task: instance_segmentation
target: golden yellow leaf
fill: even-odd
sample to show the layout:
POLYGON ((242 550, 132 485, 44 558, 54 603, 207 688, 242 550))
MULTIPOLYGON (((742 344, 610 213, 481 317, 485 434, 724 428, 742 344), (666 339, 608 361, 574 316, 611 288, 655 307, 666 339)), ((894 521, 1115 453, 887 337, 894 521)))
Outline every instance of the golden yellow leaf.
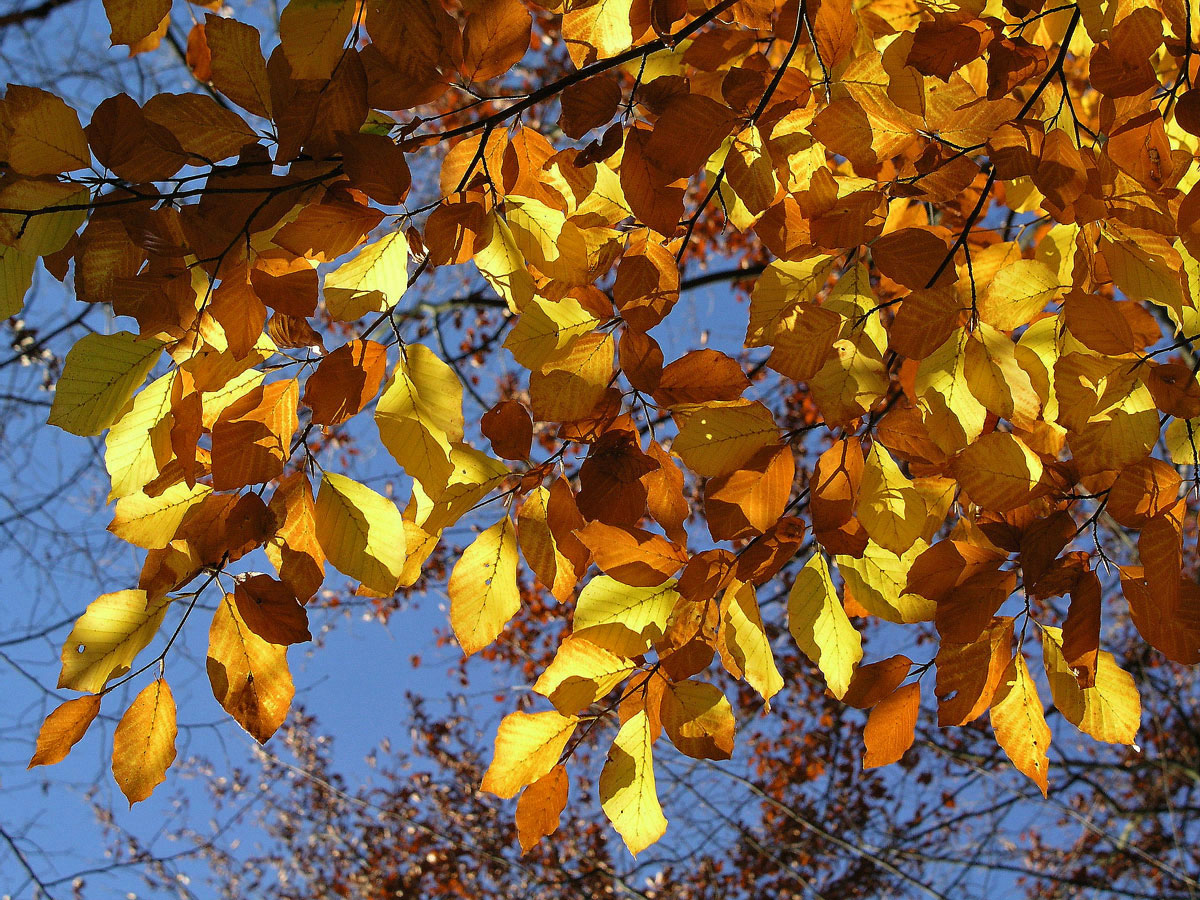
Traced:
POLYGON ((11 246, 0 246, 0 319, 6 319, 19 314, 23 308, 25 296, 31 286, 36 257, 11 246))
POLYGON ((670 579, 657 586, 637 587, 627 585, 601 574, 587 583, 579 595, 573 621, 573 633, 620 656, 633 657, 646 652, 655 641, 664 635, 671 612, 679 599, 675 579, 670 579))
POLYGON ((864 770, 887 765, 899 760, 913 743, 920 700, 920 682, 914 682, 900 687, 874 707, 870 712, 863 736, 866 749, 863 761, 864 770))
POLYGON ((170 689, 165 679, 156 679, 139 693, 122 717, 114 732, 112 769, 116 782, 131 805, 149 797, 156 786, 165 780, 166 772, 176 758, 176 706, 170 689))
POLYGON ((858 518, 870 538, 880 546, 897 554, 905 554, 923 532, 928 510, 926 502, 911 480, 903 474, 889 452, 878 442, 874 442, 866 457, 861 479, 856 510, 858 518))
POLYGON ((886 394, 888 387, 888 376, 886 367, 864 335, 858 334, 852 339, 837 340, 833 343, 830 355, 810 382, 814 401, 831 427, 844 426, 863 416, 886 394))
POLYGON ((453 466, 451 460, 452 444, 463 439, 464 422, 462 408, 463 387, 455 371, 422 344, 411 344, 405 348, 376 405, 375 421, 382 441, 397 462, 432 496, 437 496, 446 485, 453 466))
POLYGON ((562 715, 575 715, 605 696, 638 667, 634 663, 603 648, 584 638, 569 635, 559 647, 554 658, 532 687, 534 691, 547 697, 562 715))
POLYGON ((978 303, 978 315, 983 322, 1001 331, 1011 331, 1027 323, 1053 300, 1060 290, 1058 277, 1044 262, 1028 259, 1018 259, 1001 268, 992 278, 978 303))
POLYGON ((662 812, 656 790, 652 754, 653 736, 647 711, 640 710, 624 722, 615 738, 601 773, 599 784, 599 792, 602 808, 634 856, 658 840, 665 832, 668 823, 662 812))
POLYGON ((122 331, 110 335, 90 334, 80 339, 67 354, 63 370, 55 389, 54 400, 48 423, 80 436, 98 435, 114 422, 156 362, 163 342, 153 339, 141 339, 136 335, 122 331))
POLYGON ((114 517, 107 529, 115 535, 133 545, 149 549, 162 549, 169 545, 189 513, 199 505, 213 491, 206 485, 198 483, 189 488, 185 482, 179 482, 167 488, 156 497, 150 497, 140 490, 118 500, 114 510, 114 517))
POLYGON ((1017 769, 1034 781, 1046 797, 1048 789, 1048 751, 1051 740, 1051 733, 1045 719, 1043 705, 1022 654, 1018 652, 1009 664, 1001 680, 1001 684, 990 710, 990 719, 998 743, 1017 769))
POLYGON ((324 292, 326 307, 333 318, 348 322, 355 321, 371 312, 380 312, 396 304, 407 289, 408 281, 407 267, 408 245, 403 230, 397 230, 364 247, 352 259, 325 275, 324 292))
POLYGON ((784 683, 776 665, 769 641, 765 631, 753 585, 748 583, 735 583, 727 590, 721 627, 721 637, 719 648, 725 668, 736 677, 742 678, 762 696, 769 710, 770 699, 782 689, 784 683))
POLYGON ((521 313, 534 298, 534 286, 532 278, 526 267, 524 258, 517 246, 512 232, 502 217, 493 208, 487 215, 482 235, 486 236, 481 247, 475 254, 473 261, 482 276, 507 303, 512 313, 521 313))
POLYGON ((729 759, 733 754, 736 724, 731 706, 721 690, 713 684, 690 680, 668 683, 662 696, 660 714, 663 727, 674 746, 681 752, 694 758, 729 759))
POLYGON ((1024 429, 1032 428, 1040 410, 1041 402, 1026 371, 1019 365, 1016 355, 1016 344, 1007 336, 981 321, 966 346, 964 373, 968 386, 973 394, 986 409, 1024 429))
POLYGON ((590 312, 586 311, 574 297, 567 296, 554 303, 534 296, 524 309, 502 345, 511 352, 518 363, 533 372, 540 372, 548 364, 563 356, 573 341, 592 330, 599 322, 590 312))
POLYGON ((744 400, 716 401, 710 403, 681 405, 671 410, 680 430, 671 448, 695 474, 710 477, 725 475, 743 467, 759 450, 780 443, 779 430, 771 413, 761 402, 744 400))
POLYGON ((573 716, 563 716, 554 711, 530 714, 518 711, 505 716, 498 727, 493 760, 483 777, 481 788, 502 798, 514 797, 521 789, 546 775, 557 765, 562 752, 575 729, 578 719, 573 716))
POLYGON ((322 479, 315 505, 316 537, 328 561, 344 574, 359 581, 381 595, 390 595, 396 590, 404 566, 406 551, 404 524, 399 510, 392 501, 348 477, 326 471, 322 479))
POLYGON ((546 365, 543 371, 532 373, 529 379, 530 405, 535 419, 547 421, 572 421, 588 417, 604 395, 613 375, 614 367, 615 343, 611 334, 594 332, 578 336, 562 354, 546 365))
POLYGON ((565 526, 571 526, 568 532, 582 522, 567 483, 559 479, 549 490, 540 486, 529 493, 519 512, 517 522, 519 543, 527 565, 559 602, 565 602, 574 596, 574 589, 590 558, 590 554, 574 534, 564 533, 565 526), (564 507, 578 522, 563 522, 564 516, 561 511, 564 507), (560 502, 556 504, 554 499, 556 491, 560 496, 560 502))
POLYGON ((788 607, 789 630, 801 650, 823 673, 830 691, 839 699, 846 693, 855 669, 862 658, 861 636, 851 623, 833 585, 828 567, 821 553, 814 553, 798 574, 789 592, 788 607))
POLYGON ((61 656, 62 666, 57 687, 93 693, 101 691, 109 680, 127 672, 137 654, 147 646, 157 631, 171 601, 165 596, 152 602, 143 590, 127 590, 99 596, 76 621, 62 648, 61 656))
POLYGON ((480 534, 463 553, 455 564, 448 583, 448 591, 451 603, 450 617, 455 634, 465 654, 469 656, 489 645, 500 633, 508 621, 520 610, 520 594, 517 583, 518 550, 515 530, 511 519, 506 515, 502 520, 480 534))
POLYGON ((415 521, 426 533, 435 534, 456 522, 510 473, 508 467, 498 460, 465 444, 453 443, 450 454, 451 470, 448 481, 436 491, 425 491, 419 481, 413 484, 413 494, 416 501, 415 521))
POLYGON ((987 418, 987 411, 970 390, 965 371, 966 347, 969 336, 965 329, 959 328, 935 351, 919 363, 914 384, 920 410, 931 439, 944 453, 952 454, 965 447, 981 434, 987 418))
POLYGON ((206 668, 214 695, 223 708, 259 743, 265 743, 284 721, 294 695, 294 688, 286 657, 287 646, 266 642, 251 630, 239 613, 234 596, 227 593, 219 604, 211 624, 206 668))
POLYGON ((256 28, 229 18, 224 18, 210 14, 205 17, 204 32, 207 47, 211 54, 211 80, 214 87, 235 103, 254 115, 270 119, 273 113, 271 91, 265 62, 260 48, 260 34, 256 28))
POLYGON ((833 268, 833 259, 828 256, 816 256, 795 262, 773 261, 758 279, 751 294, 749 323, 745 341, 745 347, 765 346, 774 343, 777 332, 788 329, 793 313, 809 301, 813 300, 824 286, 833 268))
MULTIPOLYGON (((9 84, 4 100, 5 125, 7 130, 6 161, 13 172, 32 177, 68 172, 88 166, 91 158, 86 137, 75 111, 57 96, 35 87, 9 84)), ((159 15, 151 27, 155 27, 163 16, 159 15)))
POLYGON ((38 735, 35 751, 27 767, 31 768, 41 765, 53 765, 65 758, 73 747, 84 735, 100 710, 101 696, 93 694, 65 701, 49 714, 44 721, 38 735))
POLYGON ((519 840, 524 855, 537 844, 543 836, 551 835, 557 830, 561 814, 567 802, 569 782, 564 765, 556 765, 551 771, 530 785, 522 792, 517 804, 516 819, 519 840))
POLYGON ((136 396, 117 421, 113 423, 106 438, 105 464, 112 481, 112 488, 108 498, 110 502, 140 490, 157 476, 172 456, 170 434, 173 421, 171 414, 172 392, 176 377, 174 371, 155 380, 136 396))
POLYGON ((290 0, 280 15, 279 26, 280 44, 290 66, 292 77, 297 79, 320 80, 329 79, 343 54, 343 46, 355 18, 355 0, 290 0))
POLYGON ((1042 477, 1043 467, 1042 460, 1015 435, 1003 432, 993 432, 979 438, 958 454, 951 465, 951 470, 971 501, 985 509, 1003 512, 1025 505, 1042 477))
POLYGON ((891 622, 906 623, 933 620, 937 605, 919 594, 906 592, 908 572, 914 562, 929 546, 924 540, 919 539, 902 554, 895 554, 870 540, 860 558, 843 555, 836 556, 838 569, 854 599, 872 614, 891 622))
POLYGON ((1083 732, 1100 741, 1130 745, 1134 745, 1140 724, 1141 712, 1140 696, 1131 675, 1119 667, 1110 651, 1099 651, 1094 686, 1082 689, 1063 655, 1061 629, 1045 625, 1042 630, 1043 660, 1050 686, 1053 702, 1063 716, 1083 732))

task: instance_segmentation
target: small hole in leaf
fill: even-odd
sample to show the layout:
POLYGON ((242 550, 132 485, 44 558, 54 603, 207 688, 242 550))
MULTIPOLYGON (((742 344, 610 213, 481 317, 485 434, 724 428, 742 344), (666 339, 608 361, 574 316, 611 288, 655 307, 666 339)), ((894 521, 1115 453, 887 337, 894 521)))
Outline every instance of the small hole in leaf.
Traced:
POLYGON ((86 651, 86 647, 83 643, 77 644, 76 651, 78 654, 82 654, 86 651))

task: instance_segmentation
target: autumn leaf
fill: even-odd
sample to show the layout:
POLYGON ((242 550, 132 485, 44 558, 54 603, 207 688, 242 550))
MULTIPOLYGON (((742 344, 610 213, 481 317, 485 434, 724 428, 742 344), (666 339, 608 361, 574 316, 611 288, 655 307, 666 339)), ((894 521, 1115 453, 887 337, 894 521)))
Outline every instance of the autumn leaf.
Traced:
POLYGON ((166 772, 176 757, 176 707, 170 688, 164 679, 156 679, 139 693, 120 720, 114 732, 112 766, 114 778, 131 805, 148 798, 154 789, 166 779, 166 772))
POLYGON ((655 782, 649 717, 644 710, 627 719, 614 739, 600 776, 599 789, 601 804, 606 815, 621 835, 630 851, 635 856, 659 839, 665 832, 667 824, 658 799, 655 782))
POLYGON ((451 623, 465 654, 469 656, 491 643, 520 607, 520 595, 516 579, 518 562, 517 539, 512 520, 506 516, 502 520, 480 534, 458 559, 448 583, 451 605, 451 623))

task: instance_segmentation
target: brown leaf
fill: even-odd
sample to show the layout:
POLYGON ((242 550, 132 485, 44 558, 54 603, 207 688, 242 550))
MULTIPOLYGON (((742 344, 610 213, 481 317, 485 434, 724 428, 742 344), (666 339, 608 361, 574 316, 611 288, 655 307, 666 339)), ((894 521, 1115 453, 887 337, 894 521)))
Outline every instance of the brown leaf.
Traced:
POLYGON ((654 586, 663 583, 684 565, 688 556, 684 549, 663 537, 637 528, 619 528, 594 520, 574 533, 592 553, 594 563, 606 574, 630 586, 654 586))
POLYGON ((530 453, 533 436, 533 422, 529 412, 519 401, 509 399, 499 402, 484 414, 480 423, 481 432, 489 439, 496 454, 504 459, 519 460, 528 459, 530 453))
POLYGON ((377 342, 356 340, 343 345, 324 358, 306 382, 303 401, 312 411, 313 423, 331 426, 343 423, 370 403, 374 398, 385 373, 387 360, 386 348, 377 342))
POLYGON ((274 644, 287 645, 311 640, 306 611, 288 586, 266 575, 258 574, 236 582, 234 595, 239 613, 249 629, 265 641, 274 644))
POLYGON ((683 404, 738 399, 751 384, 740 366, 732 357, 711 349, 692 350, 663 369, 658 386, 653 393, 656 402, 663 406, 670 407, 683 404))
POLYGON ((901 759, 915 738, 915 729, 920 703, 920 682, 913 682, 897 689, 872 709, 863 733, 865 748, 863 767, 867 769, 888 765, 901 759))

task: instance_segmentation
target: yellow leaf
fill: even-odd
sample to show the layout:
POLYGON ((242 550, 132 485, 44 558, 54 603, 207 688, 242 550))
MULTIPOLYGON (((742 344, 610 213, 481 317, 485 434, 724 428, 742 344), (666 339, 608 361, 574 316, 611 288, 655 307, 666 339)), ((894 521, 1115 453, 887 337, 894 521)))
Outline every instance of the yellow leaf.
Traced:
POLYGON ((1026 324, 1055 298, 1060 288, 1058 277, 1045 263, 1031 259, 1018 259, 1001 268, 992 278, 978 304, 978 315, 983 322, 1001 331, 1011 331, 1026 324))
POLYGON ((261 38, 257 29, 230 18, 224 18, 210 14, 205 17, 205 39, 211 54, 211 80, 214 87, 235 103, 255 115, 270 119, 273 113, 270 84, 260 46, 261 38))
POLYGON ((451 602, 451 622, 456 636, 465 654, 469 656, 489 645, 500 633, 508 621, 520 610, 520 595, 517 583, 518 552, 515 530, 507 514, 500 522, 480 534, 463 553, 455 564, 448 583, 448 591, 451 602))
POLYGON ((514 712, 505 717, 498 728, 493 760, 483 777, 481 789, 502 798, 510 798, 523 788, 546 775, 557 765, 562 752, 575 729, 578 719, 573 716, 563 716, 555 711, 537 713, 514 712))
POLYGON ((534 298, 534 286, 532 278, 526 267, 524 258, 517 246, 512 233, 504 219, 493 209, 488 212, 483 232, 487 237, 486 241, 474 257, 474 262, 480 273, 502 299, 506 301, 512 313, 521 313, 534 298))
POLYGON ((593 2, 573 2, 563 16, 562 31, 573 63, 578 68, 601 59, 606 59, 626 50, 640 38, 642 29, 635 29, 633 25, 633 0, 593 0, 593 2))
POLYGON ((1172 419, 1165 432, 1164 441, 1172 462, 1178 465, 1200 466, 1200 417, 1193 419, 1172 419))
MULTIPOLYGON (((518 540, 527 565, 559 602, 565 602, 574 596, 574 589, 583 570, 576 565, 585 566, 589 555, 576 538, 571 537, 574 546, 565 548, 573 551, 574 560, 566 554, 551 526, 550 512, 552 491, 540 486, 529 493, 518 514, 518 540)), ((570 490, 565 484, 557 490, 565 490, 569 498, 570 490)))
POLYGON ((528 263, 544 276, 567 285, 583 285, 589 282, 588 232, 566 219, 565 214, 538 201, 522 197, 510 197, 506 203, 506 220, 517 247, 528 263))
POLYGON ((889 452, 878 442, 874 442, 866 456, 856 510, 859 519, 870 538, 882 547, 898 554, 904 554, 922 534, 927 519, 928 507, 920 492, 901 471, 889 452))
POLYGON ((127 672, 138 653, 147 646, 159 628, 171 599, 166 597, 151 601, 143 590, 127 590, 99 596, 76 621, 63 646, 61 654, 62 666, 57 687, 92 693, 99 692, 109 680, 127 672))
POLYGON ((40 729, 35 750, 27 768, 43 765, 53 765, 65 758, 73 747, 84 735, 100 710, 101 695, 88 695, 65 701, 47 716, 40 729))
POLYGON ((863 734, 866 750, 863 761, 864 770, 887 765, 900 760, 914 740, 920 700, 920 682, 914 682, 898 688, 871 710, 863 734))
POLYGON ((0 319, 6 319, 19 314, 23 308, 25 296, 31 286, 36 256, 23 252, 12 246, 0 246, 0 319))
POLYGON ((518 363, 533 372, 540 372, 549 363, 563 356, 572 342, 595 327, 599 321, 582 307, 576 298, 568 296, 557 302, 552 302, 539 297, 533 297, 526 306, 505 341, 503 346, 511 352, 518 363))
POLYGON ((154 32, 163 18, 170 14, 171 0, 105 0, 104 6, 110 24, 112 45, 134 45, 154 32))
POLYGON ((1098 416, 1078 430, 1069 431, 1067 438, 1074 461, 1082 475, 1109 470, 1118 470, 1147 456, 1157 442, 1160 428, 1160 415, 1147 388, 1140 383, 1113 408, 1098 416))
POLYGON ((294 688, 286 657, 286 646, 267 642, 252 631, 239 613, 234 595, 226 594, 219 605, 211 623, 206 668, 214 695, 223 708, 259 743, 265 743, 284 721, 294 695, 294 688))
POLYGON ((376 406, 375 420, 382 441, 396 461, 431 495, 435 496, 445 487, 453 466, 451 462, 452 443, 462 441, 464 426, 462 407, 463 388, 454 370, 422 344, 412 344, 405 348, 376 406))
MULTIPOLYGON (((6 148, 8 166, 13 172, 32 177, 64 173, 88 166, 91 158, 86 136, 75 112, 59 97, 38 88, 9 84, 3 103, 5 125, 8 132, 6 148)), ((159 23, 160 17, 154 21, 151 29, 159 23)))
POLYGON ((990 711, 990 719, 998 743, 1017 769, 1034 781, 1046 797, 1048 789, 1048 751, 1051 740, 1051 733, 1046 722, 1042 702, 1022 654, 1017 653, 1002 676, 1001 683, 990 711))
POLYGON ((131 805, 149 797, 156 786, 165 780, 166 772, 176 757, 176 708, 170 688, 165 680, 157 679, 141 691, 123 715, 114 732, 112 769, 116 782, 131 805))
POLYGON ((661 720, 670 740, 679 751, 690 757, 721 760, 731 758, 733 752, 736 726, 731 706, 721 690, 712 684, 691 680, 668 683, 662 696, 661 707, 661 720))
POLYGON ((1134 744, 1140 724, 1141 710, 1140 697, 1131 675, 1120 668, 1110 652, 1099 651, 1094 686, 1087 688, 1080 687, 1063 654, 1061 629, 1045 625, 1042 630, 1043 659, 1054 703, 1063 716, 1083 732, 1100 741, 1130 745, 1134 744))
POLYGON ((289 63, 292 78, 304 80, 328 80, 343 55, 343 46, 353 23, 356 5, 354 0, 291 0, 280 14, 279 27, 280 44, 289 63))
POLYGON ((547 365, 544 372, 532 373, 529 380, 530 405, 535 419, 546 421, 572 421, 588 417, 602 397, 613 376, 615 344, 612 334, 590 333, 581 336, 571 344, 564 354, 547 365))
POLYGON ((861 636, 851 623, 836 593, 827 564, 819 553, 814 553, 798 574, 789 592, 788 606, 789 630, 804 654, 821 669, 831 693, 839 699, 846 693, 855 669, 862 658, 861 636))
POLYGON ((90 334, 80 339, 68 353, 58 382, 48 423, 80 436, 98 435, 115 421, 153 366, 163 345, 158 339, 140 340, 136 335, 122 331, 110 335, 90 334))
POLYGON ((133 399, 132 403, 112 426, 106 438, 105 464, 112 481, 112 488, 108 498, 110 502, 140 490, 157 476, 172 456, 170 434, 173 421, 171 415, 172 393, 177 369, 155 380, 133 399))
POLYGON ((1038 415, 1041 403, 1029 376, 1017 361, 1016 346, 1010 338, 985 323, 980 323, 967 343, 964 372, 967 383, 972 393, 986 409, 1024 429, 1031 428, 1038 415))
POLYGON ((763 698, 769 710, 769 700, 783 688, 783 681, 775 662, 762 620, 753 585, 748 583, 736 583, 728 589, 724 615, 722 619, 720 649, 725 668, 736 677, 744 678, 763 698))
POLYGON ((0 214, 0 243, 13 246, 17 251, 30 256, 46 256, 57 252, 65 246, 86 218, 90 197, 89 189, 72 183, 53 180, 15 179, 0 187, 0 207, 11 211, 0 214), (31 216, 26 211, 43 213, 31 216), (54 208, 57 212, 45 212, 54 208))
POLYGON ((211 430, 217 419, 223 411, 235 402, 253 391, 261 385, 265 376, 264 372, 251 368, 233 376, 218 389, 203 393, 202 397, 203 405, 202 423, 204 428, 211 430))
POLYGON ((864 335, 856 335, 856 340, 845 339, 834 341, 831 354, 810 382, 814 401, 830 427, 841 427, 865 415, 872 406, 886 394, 888 387, 888 376, 886 367, 864 335))
POLYGON ((751 294, 749 323, 744 346, 750 348, 772 344, 778 331, 786 327, 791 316, 800 306, 814 299, 824 286, 833 267, 834 260, 828 256, 817 256, 795 262, 776 261, 769 264, 757 281, 751 294))
POLYGON ((981 434, 987 417, 987 410, 970 391, 965 374, 966 343, 969 338, 966 330, 960 327, 939 348, 919 363, 914 384, 920 408, 931 438, 944 453, 953 454, 964 447, 981 434))
POLYGON ((623 723, 615 738, 601 773, 599 784, 599 794, 603 810, 634 856, 654 843, 664 834, 668 823, 663 815, 657 794, 653 769, 652 745, 653 739, 649 717, 645 710, 640 710, 623 723))
POLYGON ((908 572, 916 558, 929 547, 923 539, 919 539, 902 554, 896 554, 880 546, 873 541, 869 541, 861 558, 842 555, 836 557, 838 569, 852 597, 872 614, 891 622, 906 623, 933 620, 937 605, 916 593, 905 593, 908 572))
POLYGON ((557 829, 561 814, 567 802, 569 783, 564 765, 556 765, 551 771, 527 787, 519 798, 516 811, 516 825, 523 854, 528 852, 542 837, 553 834, 557 829))
POLYGON ((370 313, 383 311, 397 303, 406 290, 408 283, 407 265, 408 245, 403 230, 397 230, 361 249, 356 256, 325 276, 324 291, 326 307, 332 317, 341 321, 355 321, 370 313))
POLYGON ((188 514, 212 492, 209 486, 198 483, 189 488, 184 482, 179 482, 167 488, 156 497, 150 497, 140 490, 118 500, 114 510, 114 517, 107 529, 118 537, 134 545, 148 549, 161 549, 168 546, 188 514))
POLYGON ((675 407, 672 412, 678 424, 678 434, 671 448, 693 472, 701 476, 714 477, 727 474, 741 468, 760 450, 779 443, 779 430, 769 409, 760 402, 744 400, 716 401, 703 404, 689 404, 675 407))
POLYGON ((451 445, 450 461, 452 467, 448 481, 436 491, 425 491, 419 481, 414 483, 413 492, 416 503, 415 522, 428 533, 433 535, 456 522, 509 474, 509 469, 501 462, 465 444, 457 443, 451 445))
POLYGON ((624 584, 606 575, 593 577, 579 594, 573 621, 573 633, 620 656, 633 657, 645 652, 665 633, 670 615, 679 598, 675 579, 670 579, 657 586, 637 587, 624 584))
POLYGON ((1002 513, 1025 505, 1042 477, 1043 463, 1016 435, 1002 432, 993 432, 979 438, 959 454, 951 464, 951 470, 972 502, 986 509, 1002 513))
POLYGON ((389 596, 396 590, 404 567, 406 548, 404 524, 400 512, 392 501, 350 478, 326 471, 322 479, 315 505, 316 535, 328 561, 344 574, 361 582, 376 593, 389 596))
POLYGON ((637 668, 635 664, 583 638, 569 635, 559 647, 554 658, 533 686, 534 691, 547 697, 563 715, 574 715, 605 696, 625 678, 637 668))

